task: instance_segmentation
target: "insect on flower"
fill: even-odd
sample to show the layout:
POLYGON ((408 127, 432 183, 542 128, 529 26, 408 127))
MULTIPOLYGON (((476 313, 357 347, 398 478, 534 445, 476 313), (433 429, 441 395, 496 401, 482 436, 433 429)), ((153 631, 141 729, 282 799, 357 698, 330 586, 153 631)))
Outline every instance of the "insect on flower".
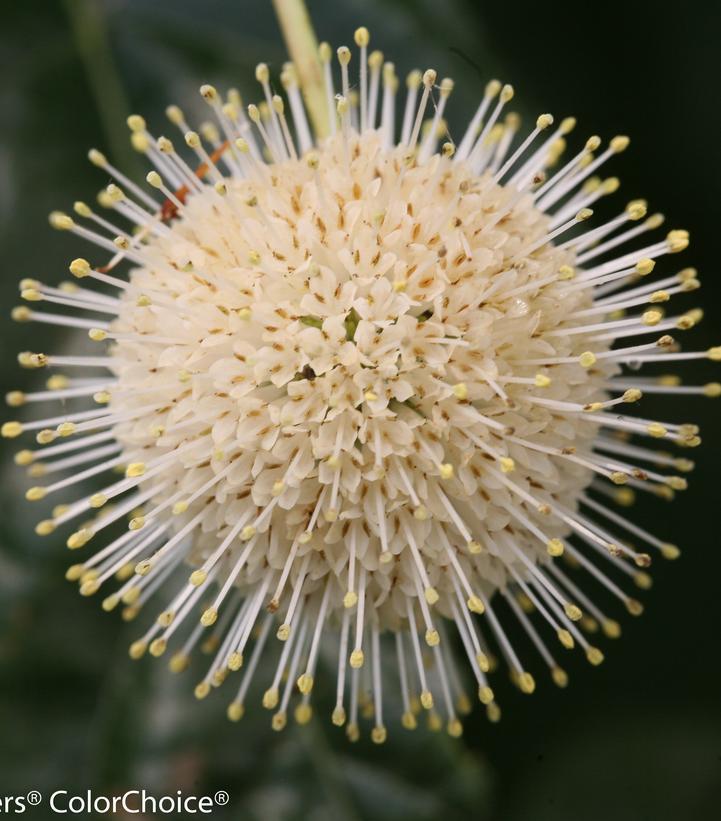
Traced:
POLYGON ((431 70, 408 74, 404 96, 393 64, 369 49, 369 33, 362 27, 354 33, 358 52, 337 49, 338 73, 328 44, 319 46, 320 93, 303 98, 296 67, 287 63, 280 76, 286 96, 274 94, 267 65, 256 67, 263 102, 244 107, 238 93, 200 88, 218 123, 193 132, 177 106, 166 111, 188 150, 150 132, 141 116, 129 117, 132 143, 153 166, 142 188, 93 149, 89 160, 116 180, 99 196, 106 215, 76 202, 76 217, 54 212, 51 224, 97 246, 98 261, 77 258, 69 266, 78 283, 53 287, 25 279, 15 319, 81 328, 102 347, 97 355, 21 353, 20 365, 53 370, 45 391, 9 394, 11 406, 88 398, 91 408, 3 424, 4 437, 33 433, 41 447, 19 451, 15 460, 45 482, 27 491, 28 500, 65 499, 36 529, 43 536, 75 523, 66 545, 84 556, 66 572, 86 596, 103 590, 103 609, 152 616, 130 649, 132 658, 169 653, 171 671, 184 671, 197 644, 210 649, 212 661, 194 691, 198 699, 237 678, 227 715, 240 719, 250 692, 273 714, 272 727, 282 729, 293 702, 297 721, 307 722, 322 645, 335 668, 332 721, 357 740, 362 714, 370 717, 372 740, 384 741, 387 704, 399 704, 401 724, 411 730, 424 710, 431 724, 458 736, 471 680, 492 721, 501 715, 488 679, 498 656, 523 694, 534 692, 537 658, 560 688, 568 683, 561 656, 577 647, 595 665, 604 659, 593 633, 618 636, 617 604, 637 616, 643 608, 628 586, 648 587, 652 552, 673 560, 679 549, 629 520, 622 510, 638 491, 668 497, 685 486, 690 460, 653 449, 653 440, 684 449, 700 444, 697 426, 649 419, 623 409, 649 393, 720 395, 721 386, 681 387, 675 377, 638 376, 639 366, 700 358, 721 360, 721 349, 684 353, 673 335, 695 326, 701 312, 666 313, 670 297, 698 288, 696 272, 665 259, 689 245, 686 231, 656 234, 664 219, 636 199, 608 221, 590 228, 593 203, 617 190, 619 180, 596 175, 630 141, 591 136, 562 159, 576 121, 542 114, 523 136, 517 115, 505 112, 514 90, 492 79, 457 145, 447 137, 444 116, 454 85, 431 70), (510 638, 508 622, 517 621, 528 642, 510 638), (260 656, 273 659, 271 674, 261 681, 260 656), (352 61, 359 62, 358 93, 351 90, 352 61), (99 486, 90 496, 77 486, 92 478, 99 486), (39 302, 60 307, 56 313, 35 310, 39 302))

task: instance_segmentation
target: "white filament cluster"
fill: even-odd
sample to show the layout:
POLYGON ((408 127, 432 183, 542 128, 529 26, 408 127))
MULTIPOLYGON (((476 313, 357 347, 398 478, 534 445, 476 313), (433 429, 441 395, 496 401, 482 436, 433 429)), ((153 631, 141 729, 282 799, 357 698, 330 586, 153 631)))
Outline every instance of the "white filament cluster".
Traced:
POLYGON ((687 247, 683 230, 629 249, 626 243, 662 224, 636 200, 604 224, 585 230, 593 203, 619 186, 593 173, 629 141, 617 136, 604 151, 594 136, 564 164, 560 159, 574 122, 545 115, 515 148, 518 117, 502 114, 514 91, 492 81, 459 144, 445 138, 444 110, 453 86, 430 71, 410 74, 405 110, 396 117, 397 77, 360 29, 360 95, 349 91, 350 50, 339 49, 341 92, 336 98, 329 47, 320 47, 326 82, 327 135, 313 135, 291 65, 282 74, 288 102, 272 94, 267 66, 257 67, 265 103, 244 109, 235 91, 224 101, 212 86, 200 89, 219 123, 191 132, 179 108, 167 110, 189 150, 149 133, 141 117, 130 118, 133 145, 151 160, 150 193, 127 178, 95 150, 90 159, 117 179, 99 198, 109 216, 76 202, 81 222, 56 212, 50 220, 116 255, 107 267, 77 259, 69 266, 79 283, 55 288, 25 280, 23 297, 78 309, 80 316, 16 309, 15 318, 81 327, 107 348, 100 356, 20 355, 26 367, 62 367, 42 393, 9 395, 11 404, 91 396, 95 408, 2 427, 5 437, 33 429, 44 449, 20 451, 16 460, 50 481, 27 492, 35 500, 120 467, 125 475, 58 508, 37 527, 42 535, 89 516, 67 539, 73 550, 103 540, 105 547, 67 572, 88 596, 118 577, 122 586, 103 600, 106 610, 123 603, 130 619, 157 593, 162 609, 131 649, 134 657, 175 647, 170 669, 184 670, 193 647, 205 638, 214 658, 195 693, 201 698, 242 667, 240 687, 228 713, 238 720, 262 655, 275 656, 275 675, 259 687, 277 730, 284 726, 291 697, 299 690, 296 719, 306 722, 322 643, 337 661, 334 720, 357 739, 360 710, 373 717, 373 740, 385 739, 383 695, 391 686, 399 695, 403 726, 413 728, 419 709, 457 735, 468 698, 453 655, 458 644, 492 720, 500 714, 486 676, 500 653, 523 693, 536 687, 524 654, 508 637, 500 611, 518 621, 560 687, 567 678, 547 637, 564 651, 579 645, 593 664, 604 658, 586 635, 601 626, 610 637, 620 630, 579 588, 572 572, 580 569, 635 614, 642 608, 610 576, 627 576, 646 587, 650 548, 674 559, 678 550, 628 521, 609 504, 630 501, 633 487, 666 496, 684 487, 688 460, 657 453, 629 437, 662 438, 686 447, 698 444, 697 428, 626 415, 618 405, 639 401, 643 389, 719 394, 716 383, 698 389, 624 375, 623 366, 704 356, 718 360, 721 351, 682 354, 670 333, 694 326, 700 311, 669 317, 657 306, 699 284, 692 269, 649 283, 657 259, 687 247), (131 262, 127 279, 109 273, 122 259, 131 262))

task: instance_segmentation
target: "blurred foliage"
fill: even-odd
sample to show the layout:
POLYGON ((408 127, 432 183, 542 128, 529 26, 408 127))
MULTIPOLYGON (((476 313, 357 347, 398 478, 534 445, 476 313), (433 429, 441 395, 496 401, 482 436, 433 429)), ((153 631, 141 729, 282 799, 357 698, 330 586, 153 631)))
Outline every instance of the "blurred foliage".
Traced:
MULTIPOLYGON (((62 787, 110 792, 143 785, 156 794, 177 789, 198 794, 227 789, 232 805, 213 817, 272 819, 501 819, 505 821, 714 818, 721 800, 721 724, 718 632, 716 474, 719 434, 715 410, 707 401, 665 402, 661 415, 674 421, 701 420, 706 444, 688 496, 669 506, 642 504, 638 516, 687 551, 676 565, 659 567, 644 619, 623 624, 626 637, 607 652, 608 662, 598 671, 571 664, 573 686, 562 694, 544 683, 530 700, 499 683, 505 715, 499 725, 489 725, 477 710, 468 721, 463 739, 394 729, 385 748, 350 744, 324 717, 277 735, 269 729, 268 714, 254 706, 237 726, 226 721, 221 697, 196 704, 187 677, 172 677, 159 662, 130 663, 125 649, 137 632, 84 599, 62 578, 68 559, 60 541, 32 537, 33 513, 21 500, 24 486, 3 447, 3 516, 0 522, 0 794, 62 787)), ((320 37, 339 46, 362 21, 403 76, 409 68, 433 66, 457 79, 450 119, 452 134, 471 115, 484 81, 496 73, 517 83, 525 113, 549 110, 580 115, 585 133, 632 131, 637 149, 619 162, 628 199, 647 192, 653 206, 666 202, 672 221, 682 218, 698 240, 689 258, 708 274, 703 294, 711 319, 693 340, 694 349, 718 343, 720 281, 717 275, 718 107, 707 110, 702 91, 718 77, 718 18, 706 3, 686 3, 684 16, 613 2, 596 11, 574 5, 572 16, 533 2, 482 5, 474 0, 434 2, 405 0, 309 0, 320 37)), ((249 99, 256 95, 252 69, 262 58, 277 72, 285 57, 269 3, 240 0, 32 0, 4 5, 0 49, 5 70, 0 81, 0 240, 3 250, 2 303, 8 310, 16 300, 16 279, 36 275, 53 284, 64 279, 64 263, 78 253, 76 240, 49 230, 45 215, 79 197, 90 200, 106 180, 84 160, 88 146, 109 150, 130 171, 139 172, 138 158, 127 147, 124 120, 131 108, 146 115, 152 130, 165 131, 164 106, 175 100, 194 118, 206 116, 196 91, 202 81, 237 86, 249 99)), ((15 352, 32 346, 32 330, 7 323, 2 331, 2 392, 18 386, 15 352)), ((62 334, 42 331, 47 349, 65 345, 62 334)), ((690 368, 689 382, 709 380, 708 368, 690 368)))

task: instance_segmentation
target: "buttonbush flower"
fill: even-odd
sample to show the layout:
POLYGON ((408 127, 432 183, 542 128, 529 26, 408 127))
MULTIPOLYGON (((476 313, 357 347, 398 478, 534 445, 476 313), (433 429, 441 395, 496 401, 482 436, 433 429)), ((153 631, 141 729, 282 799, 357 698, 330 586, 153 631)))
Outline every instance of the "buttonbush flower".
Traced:
POLYGON ((38 479, 26 498, 58 504, 36 527, 41 536, 65 530, 68 547, 83 557, 66 572, 85 596, 102 592, 102 607, 150 617, 129 650, 132 657, 169 655, 171 671, 182 672, 199 644, 212 659, 194 692, 201 699, 222 684, 234 688, 227 714, 237 721, 250 699, 272 712, 272 727, 309 720, 315 680, 324 678, 335 697, 327 711, 354 741, 366 719, 375 743, 384 741, 389 704, 407 730, 426 712, 431 726, 458 736, 471 682, 492 721, 501 716, 488 675, 501 663, 522 692, 532 694, 539 665, 560 688, 567 684, 562 658, 576 647, 594 666, 604 660, 597 636, 618 636, 617 605, 637 616, 643 608, 628 587, 648 588, 652 553, 674 560, 679 549, 628 519, 623 511, 638 490, 665 498, 684 488, 691 461, 667 450, 699 445, 698 427, 626 412, 647 393, 719 395, 719 385, 681 387, 676 377, 638 376, 639 366, 721 356, 721 349, 683 353, 675 336, 697 324, 701 311, 668 312, 669 298, 699 287, 694 269, 674 270, 671 257, 688 246, 688 232, 657 233, 664 219, 633 200, 604 222, 593 221, 592 205, 618 188, 618 179, 597 175, 630 141, 591 136, 565 151, 576 121, 542 114, 527 133, 508 109, 514 88, 492 79, 457 143, 444 126, 454 83, 431 70, 410 72, 404 84, 360 27, 354 51, 321 44, 316 66, 321 92, 304 100, 299 66, 284 65, 277 94, 267 65, 256 67, 260 103, 245 106, 237 92, 200 88, 214 120, 193 130, 178 107, 167 108, 172 137, 155 135, 137 114, 128 119, 132 144, 152 165, 145 187, 128 178, 96 149, 88 157, 112 183, 99 194, 99 209, 77 201, 73 215, 53 212, 50 223, 95 247, 69 265, 75 281, 56 287, 25 279, 14 319, 74 327, 99 346, 97 352, 20 354, 21 366, 52 371, 45 391, 9 394, 10 405, 56 405, 41 418, 3 424, 6 438, 32 432, 41 447, 21 450, 15 460, 38 479), (90 408, 74 411, 64 402, 87 400, 90 408))

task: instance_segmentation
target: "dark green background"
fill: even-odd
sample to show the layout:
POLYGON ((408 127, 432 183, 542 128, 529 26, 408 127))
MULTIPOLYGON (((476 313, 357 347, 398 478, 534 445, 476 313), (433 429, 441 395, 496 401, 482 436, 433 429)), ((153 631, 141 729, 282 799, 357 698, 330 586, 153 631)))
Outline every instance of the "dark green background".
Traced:
MULTIPOLYGON (((190 693, 192 679, 170 677, 158 662, 130 663, 125 648, 137 632, 78 596, 62 575, 69 558, 60 538, 38 539, 31 534, 35 516, 22 499, 24 480, 11 463, 12 443, 3 444, 3 514, 0 526, 0 795, 65 788, 109 793, 143 785, 156 794, 178 789, 197 794, 226 788, 232 797, 231 808, 212 817, 267 819, 498 819, 504 821, 713 819, 721 812, 721 683, 719 656, 719 404, 696 398, 682 401, 644 400, 643 415, 701 423, 704 440, 689 490, 673 503, 642 504, 634 515, 685 550, 678 563, 657 562, 642 619, 623 618, 624 638, 606 649, 607 661, 600 669, 569 663, 572 685, 563 693, 543 681, 530 699, 498 682, 505 717, 489 726, 478 709, 466 723, 463 740, 393 728, 385 748, 348 744, 324 716, 302 732, 271 733, 265 712, 256 708, 237 726, 224 718, 224 697, 197 704, 190 693)), ((433 66, 457 80, 449 118, 456 133, 473 111, 484 81, 494 75, 515 84, 519 110, 531 116, 543 111, 579 117, 579 140, 591 133, 630 133, 633 146, 612 167, 624 183, 618 204, 642 195, 669 217, 669 226, 690 229, 693 243, 680 262, 700 268, 706 320, 685 342, 694 349, 721 343, 719 244, 719 20, 710 3, 575 3, 367 0, 310 0, 319 35, 337 45, 350 42, 355 26, 364 22, 403 76, 409 68, 433 66)), ((138 157, 128 150, 124 120, 130 110, 143 112, 156 134, 168 130, 162 111, 169 101, 206 116, 195 90, 204 81, 237 86, 250 98, 257 96, 252 67, 263 58, 275 69, 285 59, 269 3, 243 0, 80 0, 4 3, 0 20, 0 192, 1 302, 5 317, 17 300, 17 279, 33 275, 53 284, 64 278, 67 261, 85 250, 69 237, 50 230, 45 215, 80 198, 91 200, 106 179, 85 161, 86 148, 96 145, 139 173, 138 157)), ((2 336, 2 392, 31 383, 14 363, 17 349, 59 347, 60 336, 35 343, 36 326, 14 326, 5 318, 2 336)), ((684 372, 690 384, 719 378, 718 367, 703 361, 684 372)))

